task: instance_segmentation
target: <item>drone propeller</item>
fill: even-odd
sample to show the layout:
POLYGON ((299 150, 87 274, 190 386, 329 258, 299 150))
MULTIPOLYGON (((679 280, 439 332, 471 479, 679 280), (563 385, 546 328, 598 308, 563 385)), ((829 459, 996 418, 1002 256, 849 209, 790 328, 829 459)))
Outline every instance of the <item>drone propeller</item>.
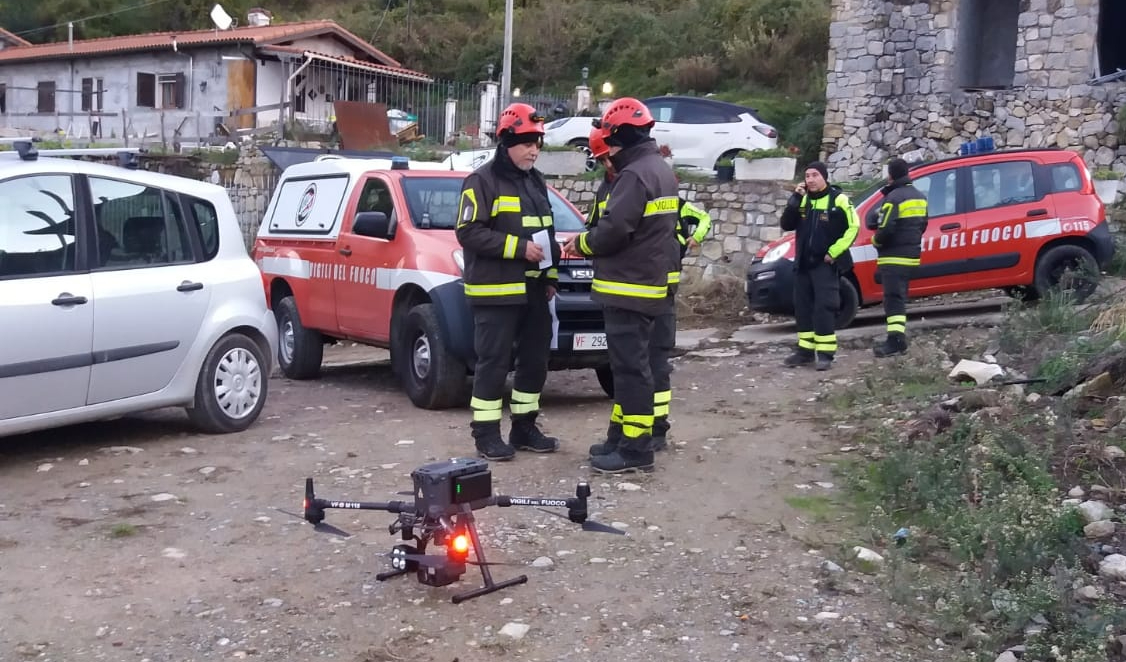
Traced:
MULTIPOLYGON (((313 529, 318 532, 339 536, 345 538, 351 538, 353 535, 323 521, 313 525, 313 529)), ((303 516, 280 508, 276 508, 278 511, 304 521, 306 520, 303 516)))
MULTIPOLYGON (((625 532, 614 527, 592 520, 584 520, 581 524, 581 530, 591 532, 600 532, 625 535, 625 532)), ((566 515, 543 508, 537 508, 537 510, 559 517, 568 521, 572 521, 566 515)))

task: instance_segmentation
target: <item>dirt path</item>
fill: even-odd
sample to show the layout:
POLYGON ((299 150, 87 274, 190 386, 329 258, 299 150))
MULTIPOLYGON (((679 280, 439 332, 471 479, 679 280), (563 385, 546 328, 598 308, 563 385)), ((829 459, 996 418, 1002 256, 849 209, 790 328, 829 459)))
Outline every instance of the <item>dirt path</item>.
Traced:
POLYGON ((328 521, 356 535, 347 539, 321 534, 275 508, 299 512, 304 476, 313 476, 323 497, 389 501, 410 487, 409 471, 420 463, 469 453, 467 412, 425 412, 410 406, 384 363, 329 368, 319 381, 299 383, 275 378, 264 418, 247 433, 224 437, 192 436, 182 412, 172 411, 4 440, 0 450, 0 655, 2 660, 423 660, 758 660, 891 661, 949 659, 950 651, 901 630, 870 577, 850 572, 837 576, 838 591, 827 589, 818 569, 824 558, 836 555, 842 534, 836 513, 822 506, 838 493, 823 454, 839 448, 810 423, 816 391, 869 366, 861 351, 844 356, 832 374, 781 370, 781 350, 757 349, 753 355, 679 358, 674 376, 674 450, 659 456, 657 472, 643 477, 593 478, 585 464, 586 447, 604 431, 609 406, 591 372, 552 373, 544 399, 544 428, 566 439, 562 452, 492 465, 496 493, 569 497, 580 479, 592 483, 594 519, 627 526, 628 537, 588 532, 533 509, 488 509, 477 513, 490 560, 528 563, 546 556, 552 567, 495 567, 497 580, 526 572, 529 583, 454 606, 448 596, 478 584, 472 569, 457 586, 427 589, 408 577, 376 582, 394 538, 386 533, 391 514, 330 511, 328 521), (522 640, 498 632, 512 621, 531 626, 522 640))

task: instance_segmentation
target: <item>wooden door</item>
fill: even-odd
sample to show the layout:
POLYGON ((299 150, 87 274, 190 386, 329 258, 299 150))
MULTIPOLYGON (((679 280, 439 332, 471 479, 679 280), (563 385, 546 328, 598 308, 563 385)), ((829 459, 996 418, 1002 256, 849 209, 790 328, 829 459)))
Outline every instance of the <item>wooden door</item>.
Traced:
MULTIPOLYGON (((227 62, 227 100, 228 112, 235 111, 245 111, 256 106, 256 62, 249 60, 232 60, 227 62)), ((256 124, 256 114, 252 112, 233 116, 229 119, 228 126, 233 129, 244 128, 254 128, 256 124)))

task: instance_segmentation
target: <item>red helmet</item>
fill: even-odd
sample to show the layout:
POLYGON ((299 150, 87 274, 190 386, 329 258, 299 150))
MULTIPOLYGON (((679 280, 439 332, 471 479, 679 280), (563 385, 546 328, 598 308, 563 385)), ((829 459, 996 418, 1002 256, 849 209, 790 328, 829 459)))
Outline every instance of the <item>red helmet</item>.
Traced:
POLYGON ((609 146, 605 140, 605 132, 602 128, 594 127, 590 132, 588 141, 590 150, 592 155, 595 159, 600 159, 606 157, 609 153, 609 146))
POLYGON ((640 128, 650 128, 655 121, 648 108, 640 101, 634 98, 625 97, 617 100, 610 104, 604 113, 600 121, 601 128, 606 131, 606 135, 613 134, 620 126, 632 126, 640 128))
POLYGON ((512 103, 501 112, 497 128, 497 136, 510 132, 516 134, 545 134, 544 123, 546 118, 539 113, 533 106, 523 103, 512 103))

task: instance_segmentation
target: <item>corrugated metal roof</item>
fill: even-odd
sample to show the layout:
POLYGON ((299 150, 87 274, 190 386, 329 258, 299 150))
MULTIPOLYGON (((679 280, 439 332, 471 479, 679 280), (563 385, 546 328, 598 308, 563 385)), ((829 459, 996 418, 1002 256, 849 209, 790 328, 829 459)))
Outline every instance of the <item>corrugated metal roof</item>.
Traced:
POLYGON ((387 66, 401 68, 399 62, 331 20, 317 20, 265 26, 248 26, 225 30, 204 30, 181 32, 164 32, 73 41, 73 47, 67 42, 55 42, 7 48, 0 52, 0 64, 18 62, 171 49, 174 40, 179 48, 244 43, 262 46, 322 35, 330 35, 338 38, 387 66))

